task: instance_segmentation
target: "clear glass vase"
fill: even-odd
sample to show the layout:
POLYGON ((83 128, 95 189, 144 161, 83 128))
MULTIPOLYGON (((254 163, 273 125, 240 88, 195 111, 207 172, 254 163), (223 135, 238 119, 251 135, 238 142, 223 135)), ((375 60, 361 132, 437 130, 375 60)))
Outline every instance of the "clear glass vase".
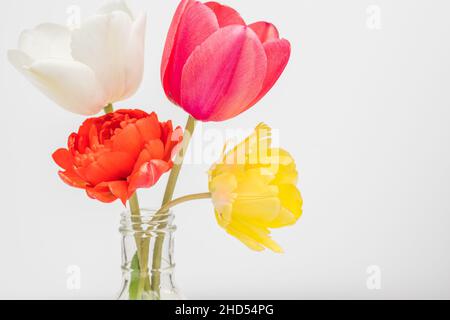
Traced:
POLYGON ((122 261, 123 283, 118 299, 121 300, 180 300, 184 299, 174 282, 174 272, 175 268, 174 255, 174 233, 177 227, 173 224, 174 218, 173 212, 169 212, 164 214, 157 214, 155 210, 140 209, 140 215, 134 215, 129 211, 123 213, 121 217, 120 231, 122 236, 122 261))

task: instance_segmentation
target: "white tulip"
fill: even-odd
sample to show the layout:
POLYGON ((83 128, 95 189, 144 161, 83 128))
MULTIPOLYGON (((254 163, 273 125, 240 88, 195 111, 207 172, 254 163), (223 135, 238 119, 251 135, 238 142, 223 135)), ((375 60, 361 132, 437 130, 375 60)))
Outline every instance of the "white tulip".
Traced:
POLYGON ((108 104, 123 100, 133 95, 139 87, 143 77, 146 15, 142 14, 135 19, 124 1, 113 1, 104 6, 97 14, 87 20, 77 29, 71 31, 67 27, 49 23, 40 25, 32 30, 24 31, 20 37, 18 50, 9 50, 8 56, 11 63, 38 88, 51 99, 67 110, 77 114, 86 115, 93 115, 98 113, 108 104))

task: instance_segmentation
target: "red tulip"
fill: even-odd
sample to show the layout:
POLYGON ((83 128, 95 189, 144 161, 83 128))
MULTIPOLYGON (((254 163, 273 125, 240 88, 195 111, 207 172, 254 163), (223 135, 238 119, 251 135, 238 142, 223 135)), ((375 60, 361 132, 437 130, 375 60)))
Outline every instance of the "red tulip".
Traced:
POLYGON ((138 188, 148 188, 154 185, 164 173, 170 170, 173 166, 172 157, 177 151, 182 139, 182 128, 173 129, 171 121, 160 123, 155 113, 149 114, 139 110, 121 110, 103 116, 86 120, 79 129, 78 133, 73 133, 68 139, 68 149, 59 149, 53 155, 54 161, 65 171, 60 171, 59 175, 64 182, 73 187, 85 189, 89 197, 107 203, 120 199, 125 204, 138 188))
POLYGON ((195 118, 202 121, 222 121, 232 118, 249 109, 265 96, 280 77, 288 62, 290 55, 290 42, 280 38, 276 26, 267 22, 258 22, 247 26, 237 11, 231 8, 214 2, 201 3, 193 0, 182 0, 174 16, 168 35, 162 61, 161 74, 164 90, 171 101, 180 106, 195 118))

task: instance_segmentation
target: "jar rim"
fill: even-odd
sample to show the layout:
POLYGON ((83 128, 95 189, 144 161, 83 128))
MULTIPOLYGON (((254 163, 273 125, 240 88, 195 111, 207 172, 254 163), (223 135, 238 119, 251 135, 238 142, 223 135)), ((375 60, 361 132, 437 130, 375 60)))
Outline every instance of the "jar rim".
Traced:
MULTIPOLYGON (((159 209, 149 208, 140 208, 140 216, 144 218, 147 217, 152 217, 156 215, 157 212, 158 214, 159 209)), ((131 210, 132 209, 127 209, 127 210, 122 212, 121 215, 122 218, 129 218, 133 217, 131 210)), ((168 210, 165 216, 173 216, 174 214, 173 210, 168 210)))
POLYGON ((119 230, 122 234, 127 235, 135 234, 140 232, 147 235, 152 235, 155 231, 160 232, 172 232, 176 230, 176 228, 173 224, 175 217, 172 210, 170 210, 163 214, 156 214, 160 210, 140 208, 140 215, 132 215, 130 210, 122 212, 120 222, 120 228, 119 230))

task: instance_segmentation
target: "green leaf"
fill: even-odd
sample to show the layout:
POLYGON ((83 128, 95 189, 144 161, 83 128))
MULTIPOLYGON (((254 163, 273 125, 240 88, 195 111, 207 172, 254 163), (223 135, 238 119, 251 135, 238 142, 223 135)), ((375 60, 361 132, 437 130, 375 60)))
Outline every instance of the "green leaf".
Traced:
POLYGON ((131 265, 131 279, 129 289, 129 296, 130 300, 137 300, 141 297, 138 297, 139 294, 138 289, 139 291, 140 270, 139 261, 137 253, 133 257, 131 265))

